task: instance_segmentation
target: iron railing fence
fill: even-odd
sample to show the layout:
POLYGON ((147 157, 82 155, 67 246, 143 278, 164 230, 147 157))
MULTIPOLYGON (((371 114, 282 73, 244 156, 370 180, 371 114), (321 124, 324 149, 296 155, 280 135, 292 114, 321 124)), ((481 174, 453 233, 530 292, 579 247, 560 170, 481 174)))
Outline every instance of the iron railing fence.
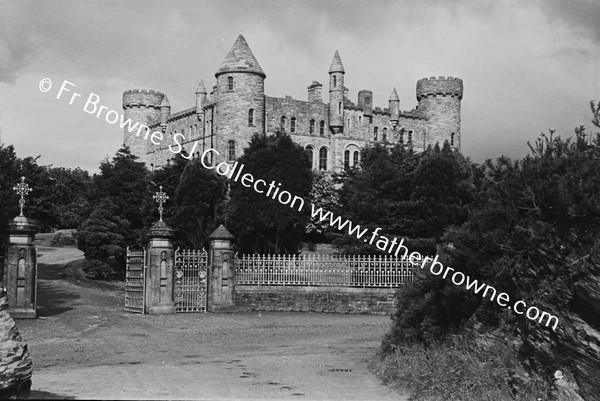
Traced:
POLYGON ((407 259, 402 259, 388 255, 244 255, 236 261, 235 280, 236 284, 253 285, 310 286, 378 287, 383 288, 393 288, 413 280, 413 269, 419 267, 420 263, 411 264, 407 259))

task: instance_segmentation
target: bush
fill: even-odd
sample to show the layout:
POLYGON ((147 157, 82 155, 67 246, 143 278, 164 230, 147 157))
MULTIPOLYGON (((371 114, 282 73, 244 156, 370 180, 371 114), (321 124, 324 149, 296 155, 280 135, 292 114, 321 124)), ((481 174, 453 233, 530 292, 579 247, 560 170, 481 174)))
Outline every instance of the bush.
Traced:
POLYGON ((52 240, 51 239, 50 247, 76 247, 77 245, 77 241, 73 236, 67 235, 63 233, 59 233, 54 236, 52 240))
POLYGON ((427 347, 419 343, 412 343, 395 347, 392 353, 385 355, 374 367, 375 373, 387 384, 401 391, 408 390, 412 401, 427 400, 493 401, 516 400, 532 400, 547 399, 546 394, 549 387, 545 380, 538 376, 527 374, 521 367, 516 353, 505 340, 487 339, 485 344, 478 343, 473 336, 462 333, 448 338, 446 342, 436 342, 427 347))
POLYGON ((86 258, 83 265, 82 270, 86 273, 86 277, 93 279, 106 280, 111 279, 115 272, 108 264, 99 260, 86 258))

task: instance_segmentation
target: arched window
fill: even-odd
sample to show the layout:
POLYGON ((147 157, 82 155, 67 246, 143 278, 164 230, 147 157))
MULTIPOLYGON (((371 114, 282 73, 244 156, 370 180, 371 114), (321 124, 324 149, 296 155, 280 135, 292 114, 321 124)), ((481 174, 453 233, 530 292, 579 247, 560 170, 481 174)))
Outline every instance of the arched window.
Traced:
POLYGON ((351 127, 351 120, 349 117, 347 120, 347 129, 350 129, 351 127))
POLYGON ((383 128, 382 133, 382 140, 383 142, 387 142, 387 128, 383 128))
POLYGON ((359 152, 357 149, 353 154, 353 166, 356 167, 358 166, 359 160, 359 152))
POLYGON ((235 141, 231 140, 229 141, 228 142, 228 161, 231 162, 235 161, 236 157, 235 141))
POLYGON ((412 136, 413 132, 411 129, 408 133, 408 141, 409 145, 412 145, 412 136))
POLYGON ((195 156, 198 160, 200 157, 200 152, 196 152, 195 155, 195 156))
POLYGON ((338 105, 338 114, 341 115, 342 113, 342 102, 339 102, 338 105))
POLYGON ((196 123, 194 126, 194 135, 197 136, 198 136, 198 127, 196 123))
POLYGON ((248 112, 248 126, 254 126, 254 110, 252 107, 248 112))
POLYGON ((328 158, 328 150, 326 147, 322 147, 319 152, 319 170, 327 170, 328 158))
POLYGON ((400 144, 404 144, 404 128, 403 128, 399 130, 399 140, 400 144))
POLYGON ((345 171, 349 170, 350 166, 350 150, 346 150, 344 153, 344 169, 345 171))
POLYGON ((232 76, 230 76, 226 79, 228 79, 228 91, 233 91, 234 87, 234 80, 232 76))
POLYGON ((283 115, 280 119, 280 127, 283 131, 285 129, 286 123, 286 117, 284 116, 283 115))
POLYGON ((374 127, 373 134, 374 141, 378 141, 378 127, 374 127))
POLYGON ((315 128, 315 120, 313 119, 310 120, 309 130, 309 134, 312 135, 314 134, 315 128))
POLYGON ((306 151, 311 165, 311 168, 314 168, 314 150, 313 146, 310 145, 306 147, 306 151))
POLYGON ((290 131, 291 133, 295 133, 296 129, 296 118, 294 117, 292 117, 290 121, 290 131))
POLYGON ((451 133, 451 139, 450 143, 451 141, 450 145, 453 146, 455 145, 455 133, 451 133))
POLYGON ((333 87, 336 87, 337 85, 337 78, 334 74, 333 79, 333 87))
POLYGON ((320 136, 324 136, 325 134, 325 122, 323 119, 320 123, 320 129, 319 127, 320 131, 318 132, 320 132, 320 136))

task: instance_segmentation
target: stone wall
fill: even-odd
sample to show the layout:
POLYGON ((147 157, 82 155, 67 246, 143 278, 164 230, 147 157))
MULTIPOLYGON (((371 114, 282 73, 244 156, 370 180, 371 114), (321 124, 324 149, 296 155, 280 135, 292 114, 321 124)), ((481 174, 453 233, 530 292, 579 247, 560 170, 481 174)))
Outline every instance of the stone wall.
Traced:
POLYGON ((388 315, 392 313, 395 307, 395 297, 396 289, 386 288, 323 287, 286 286, 235 285, 235 305, 238 311, 289 311, 364 314, 373 314, 388 315))

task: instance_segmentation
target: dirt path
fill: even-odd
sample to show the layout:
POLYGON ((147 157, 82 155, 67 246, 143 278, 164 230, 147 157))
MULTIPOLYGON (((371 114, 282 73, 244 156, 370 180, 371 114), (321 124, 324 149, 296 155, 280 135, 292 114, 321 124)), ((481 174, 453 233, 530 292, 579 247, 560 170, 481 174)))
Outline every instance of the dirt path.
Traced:
POLYGON ((42 248, 39 261, 38 304, 39 320, 17 320, 20 332, 29 345, 34 363, 33 389, 65 397, 107 399, 281 399, 322 400, 393 400, 406 399, 384 386, 368 372, 367 367, 389 323, 389 317, 381 316, 296 313, 182 314, 158 316, 129 314, 123 311, 123 292, 98 288, 85 280, 66 279, 65 263, 81 257, 81 253, 74 249, 42 248))

